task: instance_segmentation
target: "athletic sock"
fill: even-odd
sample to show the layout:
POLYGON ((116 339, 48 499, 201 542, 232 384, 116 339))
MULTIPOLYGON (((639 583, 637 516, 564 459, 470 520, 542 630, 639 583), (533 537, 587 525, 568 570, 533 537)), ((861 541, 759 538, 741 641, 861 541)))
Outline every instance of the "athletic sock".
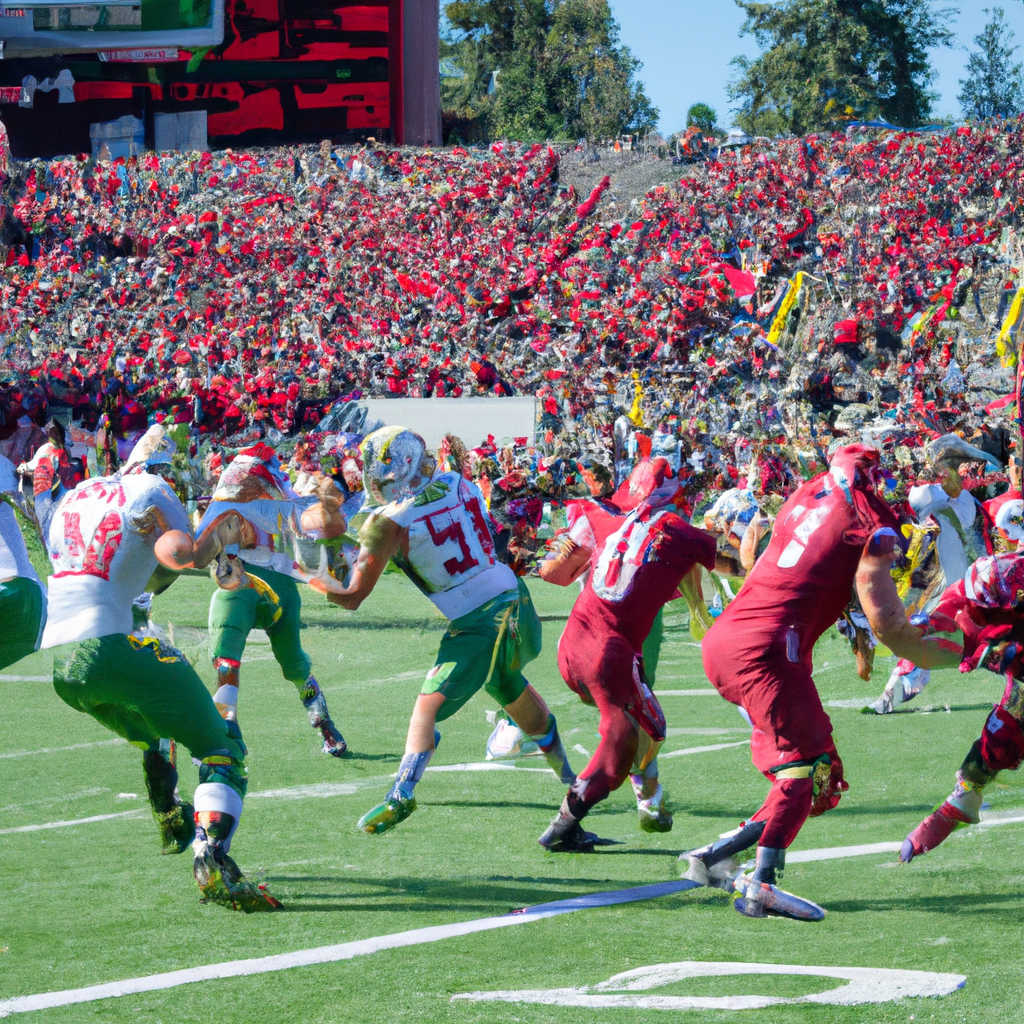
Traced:
POLYGON ((557 722, 554 715, 550 713, 546 725, 546 732, 538 735, 528 734, 530 739, 536 742, 548 763, 563 784, 570 785, 575 781, 575 774, 572 769, 557 729, 557 722))
POLYGON ((415 786, 420 780, 435 750, 432 749, 424 752, 405 754, 400 764, 396 780, 388 795, 389 799, 394 797, 408 800, 413 797, 415 786))
POLYGON ((776 884, 778 877, 783 871, 785 863, 785 849, 760 846, 757 848, 756 867, 751 877, 753 881, 764 882, 772 885, 776 884))

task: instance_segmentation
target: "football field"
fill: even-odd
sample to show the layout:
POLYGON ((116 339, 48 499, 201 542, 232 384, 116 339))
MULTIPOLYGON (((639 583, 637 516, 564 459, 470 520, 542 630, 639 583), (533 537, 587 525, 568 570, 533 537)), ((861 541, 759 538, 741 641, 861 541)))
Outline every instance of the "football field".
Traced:
MULTIPOLYGON (((392 832, 372 838, 356 830, 358 817, 382 798, 398 765, 412 703, 435 653, 444 622, 406 579, 389 573, 360 612, 348 614, 306 591, 303 641, 351 754, 341 761, 323 755, 293 686, 282 679, 264 634, 253 636, 243 663, 239 718, 249 750, 249 798, 232 853, 246 872, 264 882, 285 907, 282 913, 247 916, 200 904, 189 856, 163 857, 148 808, 139 752, 56 698, 45 652, 5 669, 0 680, 5 725, 0 738, 0 1014, 28 1022, 106 1021, 221 1024, 418 1021, 628 1024, 674 1020, 788 1022, 1018 1021, 1024 992, 1018 949, 1024 902, 1024 788, 1011 772, 990 789, 983 825, 960 830, 929 856, 901 866, 893 849, 951 788, 954 773, 1003 687, 994 675, 941 672, 910 710, 879 719, 857 709, 880 692, 892 663, 880 658, 870 685, 857 679, 848 645, 831 630, 816 652, 816 681, 833 721, 850 788, 837 809, 805 825, 792 850, 782 885, 829 910, 822 924, 742 918, 721 891, 698 889, 570 912, 505 917, 514 910, 583 896, 677 881, 679 852, 708 842, 758 808, 768 785, 749 763, 748 729, 736 709, 710 691, 682 602, 671 607, 657 680, 670 731, 659 763, 676 820, 672 833, 640 832, 629 783, 586 819, 588 828, 616 842, 589 855, 545 854, 536 843, 565 792, 541 758, 482 768, 491 702, 482 692, 446 724, 438 751, 417 792, 419 810, 392 832), (101 986, 143 980, 115 999, 101 986)), ((581 769, 596 745, 596 715, 562 684, 554 661, 557 640, 576 593, 531 580, 529 585, 544 623, 544 652, 526 673, 554 710, 574 768, 581 769)), ((205 626, 211 583, 188 576, 155 601, 154 617, 212 686, 205 626)), ((196 768, 179 758, 183 796, 197 784, 196 768)))

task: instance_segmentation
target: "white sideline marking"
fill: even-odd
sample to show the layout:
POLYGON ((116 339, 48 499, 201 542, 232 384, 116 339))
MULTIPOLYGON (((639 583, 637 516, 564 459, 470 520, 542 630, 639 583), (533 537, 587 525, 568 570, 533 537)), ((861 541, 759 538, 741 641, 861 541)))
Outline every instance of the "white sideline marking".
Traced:
POLYGON ((659 752, 658 757, 660 759, 710 752, 741 746, 749 746, 749 739, 743 740, 688 748, 672 751, 665 753, 659 752))
POLYGON ((1024 816, 1017 815, 1009 816, 994 815, 990 816, 986 815, 980 822, 980 827, 993 827, 1001 825, 1012 824, 1024 822, 1024 816))
POLYGON ((48 676, 12 675, 5 674, 0 676, 0 682, 52 682, 52 675, 48 676))
POLYGON ((686 962, 636 968, 593 986, 544 990, 474 992, 454 995, 450 999, 478 1002, 502 1002, 590 1008, 627 1008, 669 1010, 727 1010, 760 1009, 775 1005, 806 1003, 839 1006, 886 1003, 907 998, 946 996, 964 986, 968 978, 962 975, 887 969, 830 967, 732 962, 686 962), (793 975, 842 979, 849 983, 826 991, 795 998, 748 995, 717 997, 634 995, 693 978, 738 976, 743 975, 793 975))
POLYGON ((490 762, 468 763, 460 763, 449 765, 428 766, 425 772, 473 772, 496 771, 512 771, 555 774, 551 768, 524 768, 505 762, 492 761, 490 762))
POLYGON ((857 709, 865 707, 873 703, 878 698, 874 697, 869 697, 865 698, 841 699, 830 699, 827 703, 827 707, 857 709))
POLYGON ((700 689, 659 690, 656 690, 655 697, 672 696, 693 696, 718 695, 718 691, 713 689, 702 688, 700 689))
POLYGON ((52 822, 0 829, 0 835, 33 832, 74 826, 84 824, 114 819, 140 816, 147 812, 141 809, 95 816, 72 820, 61 820, 52 822))
POLYGON ((197 982, 275 972, 296 967, 341 961, 386 950, 436 942, 449 938, 523 924, 581 910, 645 900, 682 892, 698 886, 688 879, 614 891, 597 893, 536 906, 516 913, 418 929, 356 941, 252 959, 230 961, 82 988, 10 998, 0 1001, 0 1018, 12 1014, 88 1002, 131 994, 168 989, 197 982))
POLYGON ((865 844, 842 847, 816 849, 787 852, 786 857, 786 864, 815 862, 884 853, 899 853, 902 844, 898 842, 883 842, 871 844, 865 844))
POLYGON ((369 780, 362 780, 357 783, 343 783, 337 784, 323 783, 252 792, 247 795, 246 800, 261 799, 285 799, 326 798, 353 795, 359 791, 369 780))
POLYGON ((54 748, 43 748, 36 750, 0 753, 0 759, 8 759, 76 750, 93 747, 107 746, 128 743, 123 739, 119 737, 113 739, 89 742, 54 748))

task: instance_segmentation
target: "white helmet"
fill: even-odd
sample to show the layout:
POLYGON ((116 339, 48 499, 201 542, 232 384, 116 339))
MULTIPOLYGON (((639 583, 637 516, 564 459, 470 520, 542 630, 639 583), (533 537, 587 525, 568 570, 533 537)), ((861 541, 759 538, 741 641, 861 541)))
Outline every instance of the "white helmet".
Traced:
POLYGON ((364 439, 361 446, 364 488, 371 501, 379 505, 386 505, 396 501, 402 501, 422 491, 430 481, 436 467, 436 461, 427 451, 424 439, 415 432, 399 426, 390 426, 376 430, 364 439))

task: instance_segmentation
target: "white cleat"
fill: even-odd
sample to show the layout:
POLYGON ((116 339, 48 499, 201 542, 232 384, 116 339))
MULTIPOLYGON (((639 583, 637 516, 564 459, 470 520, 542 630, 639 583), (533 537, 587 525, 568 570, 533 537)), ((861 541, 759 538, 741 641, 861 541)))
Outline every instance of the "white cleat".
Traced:
POLYGON ((877 700, 867 706, 867 710, 873 711, 877 714, 891 714, 895 708, 916 698, 930 682, 930 670, 914 667, 909 673, 901 674, 899 664, 890 676, 882 695, 877 700))
POLYGON ((494 729, 487 741, 485 759, 489 761, 496 760, 511 760, 540 752, 538 745, 523 733, 521 729, 505 717, 498 717, 494 729))
POLYGON ((819 921, 824 919, 826 911, 814 902, 797 896, 769 883, 754 881, 746 876, 741 876, 735 880, 735 888, 740 894, 734 901, 734 909, 745 916, 756 918, 771 916, 779 916, 802 921, 819 921))

